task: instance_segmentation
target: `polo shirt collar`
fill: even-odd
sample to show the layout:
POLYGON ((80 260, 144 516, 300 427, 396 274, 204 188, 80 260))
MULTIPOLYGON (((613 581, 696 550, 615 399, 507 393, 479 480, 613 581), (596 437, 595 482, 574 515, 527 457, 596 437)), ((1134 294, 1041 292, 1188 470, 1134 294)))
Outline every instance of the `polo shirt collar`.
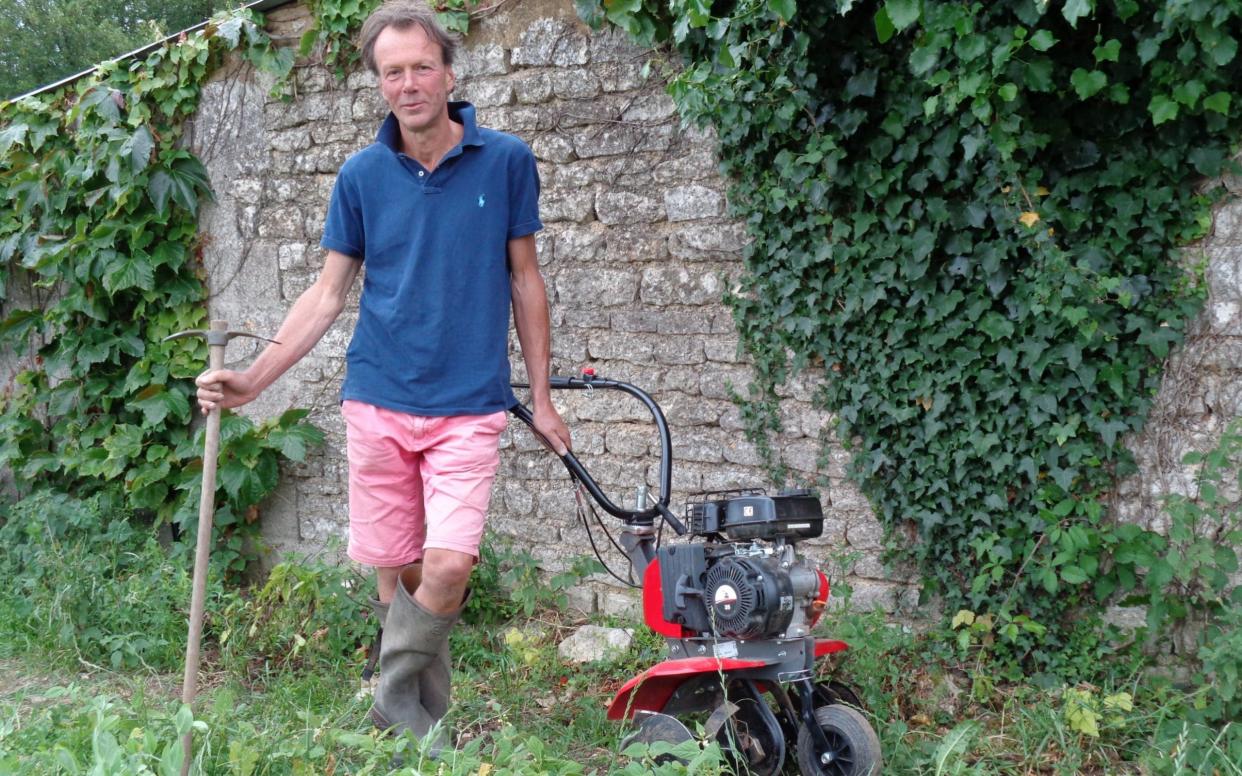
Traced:
MULTIPOLYGON (((463 136, 460 147, 484 145, 484 140, 477 126, 475 115, 475 107, 467 101, 451 101, 447 104, 450 119, 463 125, 463 136)), ((385 119, 376 135, 376 142, 386 146, 395 153, 400 153, 400 127, 394 114, 390 112, 385 119)))

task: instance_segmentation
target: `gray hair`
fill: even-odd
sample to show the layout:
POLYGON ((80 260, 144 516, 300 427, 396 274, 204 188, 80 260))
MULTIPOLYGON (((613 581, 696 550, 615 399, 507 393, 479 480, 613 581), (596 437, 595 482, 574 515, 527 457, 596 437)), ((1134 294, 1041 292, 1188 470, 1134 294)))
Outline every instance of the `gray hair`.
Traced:
POLYGON ((458 43, 458 38, 443 28, 438 22, 435 15, 424 3, 417 0, 387 0, 369 15, 364 22, 358 35, 358 46, 364 66, 373 73, 378 74, 374 53, 375 42, 382 31, 389 27, 402 31, 414 27, 421 28, 429 40, 439 45, 444 65, 451 67, 458 43))

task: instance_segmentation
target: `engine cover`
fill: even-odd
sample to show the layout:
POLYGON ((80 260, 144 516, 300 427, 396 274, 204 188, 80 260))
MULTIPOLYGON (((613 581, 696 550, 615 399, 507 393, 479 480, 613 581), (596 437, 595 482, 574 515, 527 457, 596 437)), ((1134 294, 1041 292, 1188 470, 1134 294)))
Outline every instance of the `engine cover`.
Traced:
POLYGON ((707 570, 704 587, 705 602, 712 633, 721 637, 745 639, 779 635, 790 625, 794 609, 794 595, 789 576, 775 564, 764 558, 729 556, 721 559, 707 570))

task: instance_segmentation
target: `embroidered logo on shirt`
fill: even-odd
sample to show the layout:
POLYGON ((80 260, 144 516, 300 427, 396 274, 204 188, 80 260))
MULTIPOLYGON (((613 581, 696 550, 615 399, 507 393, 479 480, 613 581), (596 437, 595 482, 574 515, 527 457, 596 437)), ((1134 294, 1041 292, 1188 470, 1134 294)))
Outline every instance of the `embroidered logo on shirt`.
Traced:
POLYGON ((485 205, 485 196, 481 193, 478 198, 478 207, 482 209, 485 205))

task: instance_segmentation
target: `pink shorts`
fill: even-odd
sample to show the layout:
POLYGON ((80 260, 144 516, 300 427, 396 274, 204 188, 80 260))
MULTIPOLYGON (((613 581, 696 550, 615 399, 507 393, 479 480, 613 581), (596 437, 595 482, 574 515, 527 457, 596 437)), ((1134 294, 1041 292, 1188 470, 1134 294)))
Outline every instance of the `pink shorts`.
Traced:
POLYGON ((442 417, 413 415, 347 399, 341 406, 347 426, 347 451, 349 466, 349 557, 363 564, 380 567, 399 567, 422 558, 426 548, 454 550, 477 557, 493 482, 499 462, 499 436, 508 423, 506 413, 442 417))

